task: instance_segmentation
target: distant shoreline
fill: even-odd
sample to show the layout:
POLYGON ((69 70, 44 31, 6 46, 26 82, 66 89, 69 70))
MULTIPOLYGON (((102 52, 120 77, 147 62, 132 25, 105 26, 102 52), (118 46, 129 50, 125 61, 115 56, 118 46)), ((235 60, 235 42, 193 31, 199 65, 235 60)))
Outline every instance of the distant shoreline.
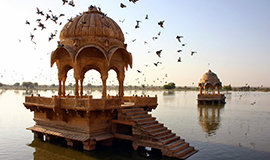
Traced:
MULTIPOLYGON (((8 85, 4 85, 0 87, 1 90, 58 90, 58 86, 57 85, 53 86, 41 85, 32 87, 27 89, 26 87, 19 85, 21 86, 8 85)), ((247 87, 243 86, 245 87, 232 87, 232 90, 230 91, 255 91, 270 92, 270 87, 247 87)), ((124 86, 124 89, 127 90, 162 90, 166 91, 168 89, 163 89, 162 86, 143 86, 145 87, 139 86, 124 86)), ((178 86, 174 89, 169 90, 172 91, 199 91, 199 87, 192 87, 184 86, 182 87, 178 86)), ((102 86, 83 86, 84 90, 102 90, 102 86)), ((107 86, 107 90, 118 90, 118 86, 107 86)), ((76 88, 73 86, 66 86, 66 90, 73 90, 76 88)), ((222 90, 220 91, 226 92, 226 90, 222 90)))

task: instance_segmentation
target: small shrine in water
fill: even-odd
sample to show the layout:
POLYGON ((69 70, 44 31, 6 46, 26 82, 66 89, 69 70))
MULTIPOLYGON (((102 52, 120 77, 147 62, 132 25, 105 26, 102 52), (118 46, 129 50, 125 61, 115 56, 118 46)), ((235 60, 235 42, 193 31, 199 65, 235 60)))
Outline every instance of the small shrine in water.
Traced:
POLYGON ((225 98, 224 94, 220 94, 220 89, 222 86, 222 84, 219 79, 218 76, 209 69, 209 71, 204 74, 201 79, 198 85, 200 88, 200 92, 198 95, 198 104, 204 104, 209 103, 216 104, 214 103, 223 104, 225 103, 225 98), (212 91, 212 94, 209 94, 209 89, 213 90, 212 91), (203 90, 204 88, 204 92, 203 94, 203 90), (216 90, 217 88, 217 92, 216 94, 216 90))
POLYGON ((43 97, 39 95, 26 96, 24 106, 28 109, 34 112, 34 117, 35 125, 26 129, 31 130, 36 138, 41 138, 46 137, 46 141, 53 141, 56 139, 61 139, 66 142, 67 146, 82 145, 84 150, 95 150, 97 142, 103 145, 112 145, 114 139, 127 140, 132 141, 132 146, 136 150, 140 147, 150 147, 161 150, 162 154, 166 156, 184 159, 197 152, 192 146, 183 139, 178 136, 153 117, 148 112, 157 107, 157 96, 151 97, 148 95, 136 96, 124 96, 124 86, 125 72, 128 68, 128 66, 132 67, 132 55, 126 50, 127 46, 124 42, 124 36, 120 28, 115 21, 105 15, 94 6, 90 6, 88 11, 75 17, 64 26, 60 34, 60 40, 56 49, 51 55, 51 66, 57 64, 58 72, 59 87, 58 94, 51 97, 43 97), (83 94, 83 83, 86 72, 93 69, 100 73, 103 85, 102 94, 101 98, 94 99, 91 95, 83 94), (119 84, 119 90, 118 95, 111 96, 106 94, 106 82, 109 70, 115 70, 119 84), (65 82, 67 78, 67 73, 70 69, 74 69, 75 87, 75 95, 66 95, 65 86, 65 82))

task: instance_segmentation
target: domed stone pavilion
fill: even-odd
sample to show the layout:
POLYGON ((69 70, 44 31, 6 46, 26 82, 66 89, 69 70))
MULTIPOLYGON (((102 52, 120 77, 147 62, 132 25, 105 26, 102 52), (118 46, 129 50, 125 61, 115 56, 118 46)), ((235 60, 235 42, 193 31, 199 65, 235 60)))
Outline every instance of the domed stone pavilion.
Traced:
POLYGON ((125 72, 128 68, 128 66, 132 67, 132 55, 126 49, 127 45, 124 42, 124 36, 120 28, 115 21, 105 15, 94 6, 90 6, 87 12, 85 12, 81 15, 77 16, 68 22, 63 28, 60 34, 60 41, 57 49, 51 54, 51 67, 56 63, 58 69, 59 91, 59 96, 65 96, 65 82, 67 77, 67 73, 70 69, 74 69, 74 76, 76 84, 75 87, 75 95, 79 97, 79 81, 80 83, 80 96, 83 96, 83 82, 86 72, 93 69, 100 73, 103 85, 102 97, 106 97, 106 81, 108 77, 108 73, 111 69, 116 72, 119 85, 119 96, 123 97, 124 93, 123 83, 124 85, 125 72))
POLYGON ((124 96, 124 86, 125 72, 128 68, 128 66, 132 67, 132 55, 126 50, 127 46, 124 42, 124 36, 118 24, 93 6, 90 6, 88 11, 70 20, 63 28, 60 34, 60 40, 57 48, 51 53, 51 67, 56 63, 58 70, 59 90, 57 95, 50 97, 43 97, 39 95, 26 96, 24 106, 29 110, 34 112, 34 117, 35 125, 26 129, 31 130, 34 134, 35 138, 44 138, 48 141, 61 140, 69 146, 82 145, 84 150, 94 150, 97 143, 108 146, 113 144, 114 139, 132 141, 132 145, 135 151, 140 147, 152 147, 161 151, 162 155, 184 159, 194 154, 197 150, 162 124, 157 121, 155 117, 148 113, 157 107, 157 96, 142 95, 124 96), (83 83, 86 72, 93 69, 100 73, 103 85, 101 98, 95 98, 91 95, 83 94, 83 83), (118 95, 106 95, 106 82, 109 70, 115 70, 119 84, 119 90, 118 95), (67 78, 67 72, 74 68, 75 88, 75 95, 66 95, 65 86, 65 82, 67 78))
POLYGON ((221 103, 225 103, 225 98, 224 94, 220 94, 220 89, 222 86, 222 84, 218 77, 215 73, 210 70, 204 74, 201 79, 198 85, 200 88, 200 92, 198 95, 198 103, 204 103, 211 102, 212 104, 216 103, 220 104, 221 103), (212 94, 209 94, 209 88, 212 89, 212 94), (217 88, 217 93, 215 93, 215 92, 217 88), (203 94, 203 90, 204 88, 204 92, 203 94))

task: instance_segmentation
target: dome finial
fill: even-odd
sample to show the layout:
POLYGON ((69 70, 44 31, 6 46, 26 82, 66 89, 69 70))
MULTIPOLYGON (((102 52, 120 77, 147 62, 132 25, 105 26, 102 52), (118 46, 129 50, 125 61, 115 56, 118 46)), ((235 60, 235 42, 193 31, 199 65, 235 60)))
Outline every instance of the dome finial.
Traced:
POLYGON ((88 13, 93 12, 99 12, 96 6, 90 5, 92 6, 88 7, 88 13))

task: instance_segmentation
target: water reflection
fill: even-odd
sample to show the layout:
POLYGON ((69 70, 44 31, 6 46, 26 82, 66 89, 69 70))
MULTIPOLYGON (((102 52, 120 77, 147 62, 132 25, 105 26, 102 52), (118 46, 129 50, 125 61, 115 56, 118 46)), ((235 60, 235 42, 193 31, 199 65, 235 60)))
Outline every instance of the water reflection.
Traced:
POLYGON ((199 117, 199 123, 202 128, 203 131, 207 133, 208 137, 209 136, 215 135, 217 130, 219 129, 220 125, 221 118, 220 117, 220 111, 223 110, 224 106, 224 104, 222 105, 198 105, 199 117))
POLYGON ((38 160, 42 159, 46 159, 69 160, 109 160, 113 159, 124 160, 132 160, 136 159, 140 160, 159 159, 168 160, 172 160, 171 158, 167 157, 162 157, 162 154, 156 150, 150 151, 144 150, 146 149, 141 148, 137 151, 133 150, 131 141, 114 141, 114 145, 113 146, 105 147, 98 144, 96 150, 92 151, 85 151, 81 148, 77 148, 67 147, 65 143, 61 142, 51 143, 42 141, 41 139, 35 138, 34 139, 28 146, 35 148, 35 152, 33 153, 34 159, 38 160))
POLYGON ((164 91, 163 94, 165 96, 171 95, 175 95, 175 91, 164 91))

